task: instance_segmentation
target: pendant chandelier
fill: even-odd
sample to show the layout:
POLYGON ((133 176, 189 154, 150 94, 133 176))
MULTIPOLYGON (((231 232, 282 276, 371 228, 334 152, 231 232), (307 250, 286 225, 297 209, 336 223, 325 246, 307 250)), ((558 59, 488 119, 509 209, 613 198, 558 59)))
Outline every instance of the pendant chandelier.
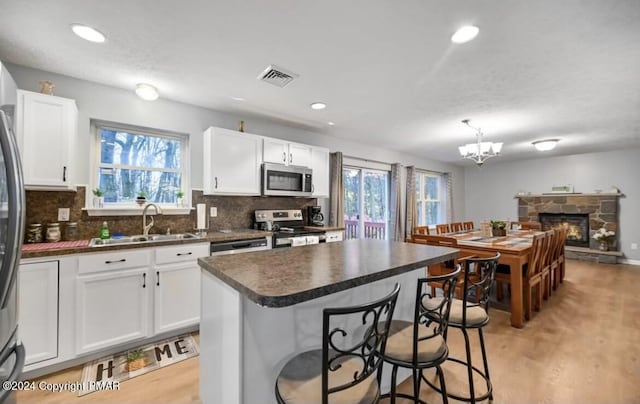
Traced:
POLYGON ((503 145, 503 143, 482 142, 483 134, 480 128, 477 128, 469 124, 470 120, 466 119, 461 121, 463 123, 476 131, 476 135, 477 139, 476 143, 470 143, 459 147, 459 151, 462 157, 474 161, 478 166, 482 166, 485 161, 490 158, 499 155, 503 145))

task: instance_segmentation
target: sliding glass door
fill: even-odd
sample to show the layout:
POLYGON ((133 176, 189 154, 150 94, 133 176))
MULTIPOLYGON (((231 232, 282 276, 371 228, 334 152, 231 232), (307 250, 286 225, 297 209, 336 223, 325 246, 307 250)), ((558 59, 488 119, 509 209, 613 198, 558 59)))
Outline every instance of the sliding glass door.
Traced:
POLYGON ((344 201, 345 231, 346 239, 360 238, 381 239, 387 239, 388 235, 389 177, 389 172, 355 167, 345 167, 343 171, 344 187, 344 201))

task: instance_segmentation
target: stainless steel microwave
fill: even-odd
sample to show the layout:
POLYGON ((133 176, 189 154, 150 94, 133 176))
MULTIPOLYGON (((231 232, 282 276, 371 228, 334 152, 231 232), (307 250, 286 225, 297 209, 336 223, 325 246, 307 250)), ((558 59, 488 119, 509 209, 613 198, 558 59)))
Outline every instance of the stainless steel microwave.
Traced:
POLYGON ((311 197, 313 189, 312 180, 312 170, 306 167, 286 166, 281 164, 265 163, 262 166, 262 195, 267 196, 288 196, 311 197))

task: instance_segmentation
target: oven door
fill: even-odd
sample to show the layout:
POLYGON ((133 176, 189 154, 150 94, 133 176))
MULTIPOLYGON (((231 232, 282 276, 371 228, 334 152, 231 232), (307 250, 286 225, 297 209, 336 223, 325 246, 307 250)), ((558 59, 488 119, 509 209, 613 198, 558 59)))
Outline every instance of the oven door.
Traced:
POLYGON ((262 195, 269 196, 291 196, 310 197, 312 193, 312 170, 304 167, 294 167, 268 163, 264 163, 262 169, 262 195))

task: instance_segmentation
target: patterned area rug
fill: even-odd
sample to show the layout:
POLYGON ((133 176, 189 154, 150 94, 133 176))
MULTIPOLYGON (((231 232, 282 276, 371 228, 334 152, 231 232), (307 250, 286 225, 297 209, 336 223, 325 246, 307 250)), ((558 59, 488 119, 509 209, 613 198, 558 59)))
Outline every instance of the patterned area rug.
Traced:
POLYGON ((85 364, 82 372, 81 387, 77 396, 82 396, 98 390, 103 386, 108 386, 113 382, 121 382, 160 368, 173 364, 198 355, 199 348, 192 335, 188 334, 165 340, 113 355, 104 357, 85 364))

